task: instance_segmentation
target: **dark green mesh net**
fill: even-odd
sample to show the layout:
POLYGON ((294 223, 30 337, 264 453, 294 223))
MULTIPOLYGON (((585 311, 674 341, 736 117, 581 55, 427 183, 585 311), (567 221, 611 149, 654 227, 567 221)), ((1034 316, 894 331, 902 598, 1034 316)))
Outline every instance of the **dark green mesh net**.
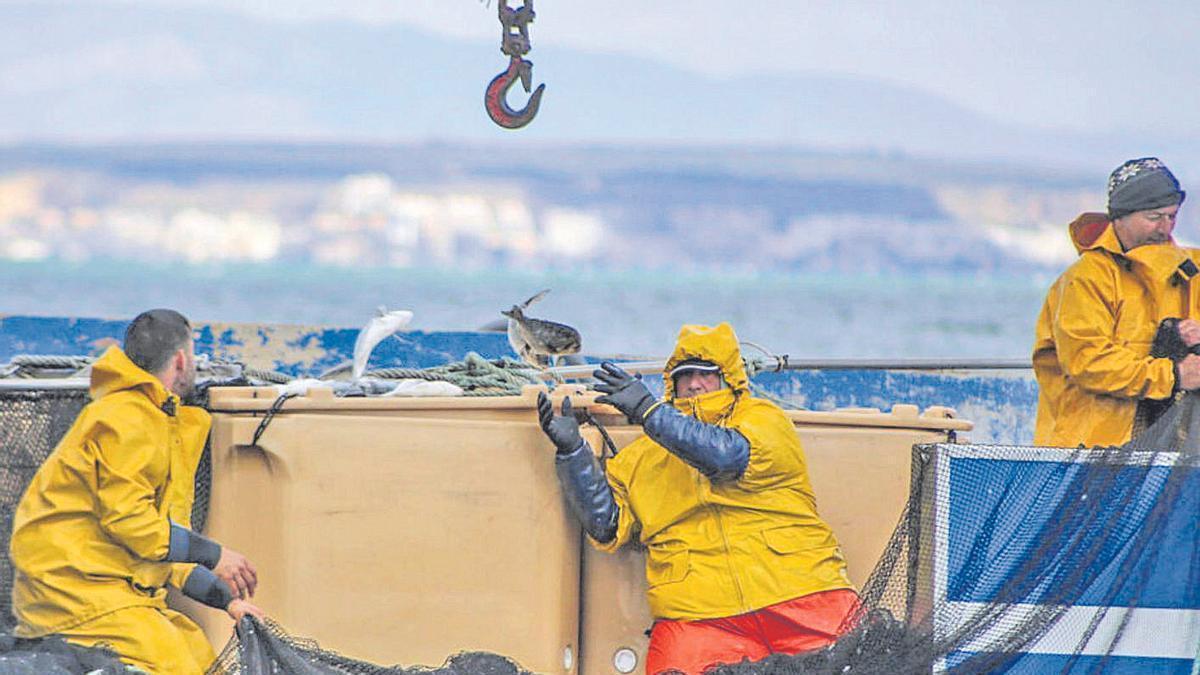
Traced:
POLYGON ((8 554, 8 543, 11 537, 14 513, 25 489, 38 469, 70 427, 78 413, 89 400, 86 389, 18 389, 14 390, 0 390, 0 542, 4 543, 0 557, 0 632, 9 632, 14 624, 9 600, 12 594, 13 570, 8 554))
POLYGON ((465 652, 449 657, 443 665, 436 667, 423 667, 381 666, 349 658, 332 651, 322 649, 315 641, 291 636, 269 619, 261 622, 248 616, 238 624, 236 634, 210 669, 209 674, 236 675, 269 675, 277 673, 306 675, 533 675, 511 660, 499 655, 479 652, 465 652))

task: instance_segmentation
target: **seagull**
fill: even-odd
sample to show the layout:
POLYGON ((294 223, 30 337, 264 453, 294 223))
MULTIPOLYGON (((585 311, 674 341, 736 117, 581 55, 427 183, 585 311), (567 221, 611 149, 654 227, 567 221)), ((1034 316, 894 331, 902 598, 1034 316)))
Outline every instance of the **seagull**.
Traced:
POLYGON ((413 317, 413 312, 406 310, 388 311, 383 305, 377 308, 377 314, 359 331, 354 348, 352 374, 353 380, 357 381, 363 376, 372 351, 381 341, 407 326, 413 317))
POLYGON ((526 316, 524 312, 534 303, 542 299, 551 289, 545 289, 518 305, 513 305, 511 309, 500 313, 508 318, 507 336, 512 349, 527 363, 543 370, 552 362, 550 357, 578 353, 581 347, 581 336, 577 330, 564 324, 526 316))

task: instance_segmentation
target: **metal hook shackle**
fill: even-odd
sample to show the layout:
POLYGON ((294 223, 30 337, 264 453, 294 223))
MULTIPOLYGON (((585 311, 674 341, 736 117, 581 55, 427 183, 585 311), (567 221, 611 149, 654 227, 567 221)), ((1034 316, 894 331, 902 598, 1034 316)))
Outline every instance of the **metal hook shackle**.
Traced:
POLYGON ((509 129, 521 128, 531 122, 537 113, 546 84, 540 84, 533 92, 529 100, 521 110, 515 110, 509 106, 506 96, 508 91, 516 81, 520 80, 526 92, 531 91, 532 81, 532 62, 516 56, 511 56, 508 68, 491 80, 486 90, 485 97, 485 105, 489 116, 497 125, 509 129))

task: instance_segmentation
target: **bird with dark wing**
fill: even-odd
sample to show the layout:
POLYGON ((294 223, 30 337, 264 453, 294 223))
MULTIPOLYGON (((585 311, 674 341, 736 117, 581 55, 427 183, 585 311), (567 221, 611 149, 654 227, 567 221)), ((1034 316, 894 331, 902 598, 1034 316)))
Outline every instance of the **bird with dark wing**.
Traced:
POLYGON ((570 326, 556 322, 527 316, 525 312, 532 304, 542 299, 551 289, 545 289, 518 305, 513 305, 511 309, 500 313, 508 318, 507 334, 511 347, 524 361, 540 369, 553 365, 553 357, 578 353, 581 347, 581 337, 579 332, 570 326))

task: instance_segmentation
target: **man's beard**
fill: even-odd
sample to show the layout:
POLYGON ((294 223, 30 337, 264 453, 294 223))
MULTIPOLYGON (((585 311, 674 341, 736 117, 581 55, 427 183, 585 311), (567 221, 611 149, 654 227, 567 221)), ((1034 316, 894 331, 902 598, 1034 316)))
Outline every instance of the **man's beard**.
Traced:
POLYGON ((195 390, 196 372, 193 367, 185 376, 176 379, 171 389, 176 396, 182 400, 188 398, 195 390))

